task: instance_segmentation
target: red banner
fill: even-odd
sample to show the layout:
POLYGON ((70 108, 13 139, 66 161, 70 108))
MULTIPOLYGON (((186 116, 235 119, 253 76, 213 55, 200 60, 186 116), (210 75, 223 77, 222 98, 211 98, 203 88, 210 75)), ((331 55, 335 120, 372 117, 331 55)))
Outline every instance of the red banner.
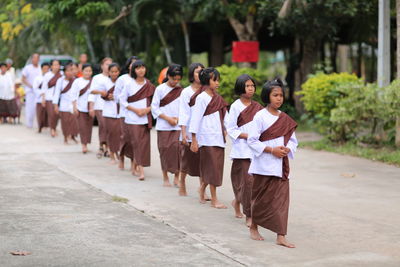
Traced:
POLYGON ((232 62, 258 62, 259 58, 259 42, 257 41, 234 41, 232 45, 232 62))

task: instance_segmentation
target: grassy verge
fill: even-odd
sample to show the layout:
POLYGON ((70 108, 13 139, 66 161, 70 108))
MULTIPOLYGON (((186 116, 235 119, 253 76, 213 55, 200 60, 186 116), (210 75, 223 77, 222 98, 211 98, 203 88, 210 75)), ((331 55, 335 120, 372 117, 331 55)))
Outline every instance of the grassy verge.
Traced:
POLYGON ((318 141, 301 142, 300 147, 313 149, 316 150, 323 150, 337 153, 342 154, 355 156, 377 161, 388 163, 400 167, 400 149, 394 147, 388 146, 378 147, 380 148, 361 146, 357 144, 353 143, 337 144, 325 139, 318 141))
POLYGON ((112 197, 112 201, 116 202, 127 203, 129 202, 129 200, 125 198, 121 197, 115 195, 115 196, 112 197))

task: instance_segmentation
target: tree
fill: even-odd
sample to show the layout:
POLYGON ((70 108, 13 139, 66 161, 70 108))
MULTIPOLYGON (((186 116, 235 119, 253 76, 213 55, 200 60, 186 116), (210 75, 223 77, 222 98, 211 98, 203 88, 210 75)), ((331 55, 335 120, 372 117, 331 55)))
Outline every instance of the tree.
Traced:
MULTIPOLYGON (((396 4, 397 24, 397 52, 396 50, 397 56, 397 79, 400 79, 400 0, 396 0, 396 4)), ((400 147, 400 117, 398 117, 396 121, 396 136, 395 140, 396 146, 400 147)))

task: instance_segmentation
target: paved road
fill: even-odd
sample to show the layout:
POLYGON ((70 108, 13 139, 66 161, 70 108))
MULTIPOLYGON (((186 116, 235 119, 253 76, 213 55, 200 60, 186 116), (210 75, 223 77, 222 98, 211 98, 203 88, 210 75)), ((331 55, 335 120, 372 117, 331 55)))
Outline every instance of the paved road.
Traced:
MULTIPOLYGON (((62 145, 62 138, 50 138, 49 133, 38 134, 19 125, 0 125, 0 266, 152 266, 157 265, 184 266, 233 266, 237 265, 260 266, 400 266, 400 168, 367 160, 330 153, 300 149, 292 164, 291 199, 288 239, 297 245, 296 249, 288 249, 274 245, 274 234, 268 231, 261 231, 267 241, 259 242, 250 240, 244 222, 234 218, 232 208, 225 210, 216 210, 198 203, 196 191, 198 184, 197 178, 188 178, 189 197, 178 197, 176 188, 163 188, 154 130, 152 133, 152 167, 146 169, 147 179, 142 183, 126 171, 120 171, 114 166, 109 165, 107 159, 96 159, 95 154, 96 146, 92 145, 92 152, 86 155, 81 154, 79 145, 62 145), (17 249, 31 251, 32 255, 24 257, 11 256, 8 252, 17 249), (116 203, 111 200, 114 195, 129 199, 128 204, 116 203)), ((219 191, 221 200, 227 204, 231 201, 233 195, 229 177, 230 162, 226 155, 224 184, 219 191)))

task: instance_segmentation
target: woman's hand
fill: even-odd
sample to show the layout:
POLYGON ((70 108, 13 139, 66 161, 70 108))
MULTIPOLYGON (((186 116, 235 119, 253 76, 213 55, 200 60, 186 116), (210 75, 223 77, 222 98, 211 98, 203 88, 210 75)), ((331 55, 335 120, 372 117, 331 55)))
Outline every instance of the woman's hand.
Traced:
POLYGON ((275 156, 275 157, 282 158, 286 156, 287 156, 288 152, 286 147, 282 146, 277 146, 279 147, 273 147, 271 153, 271 154, 275 156))
POLYGON ((95 117, 95 113, 94 109, 90 109, 89 111, 89 115, 92 119, 93 118, 95 117))
POLYGON ((193 139, 191 144, 190 149, 192 152, 197 153, 199 149, 198 146, 197 140, 195 139, 193 139))

